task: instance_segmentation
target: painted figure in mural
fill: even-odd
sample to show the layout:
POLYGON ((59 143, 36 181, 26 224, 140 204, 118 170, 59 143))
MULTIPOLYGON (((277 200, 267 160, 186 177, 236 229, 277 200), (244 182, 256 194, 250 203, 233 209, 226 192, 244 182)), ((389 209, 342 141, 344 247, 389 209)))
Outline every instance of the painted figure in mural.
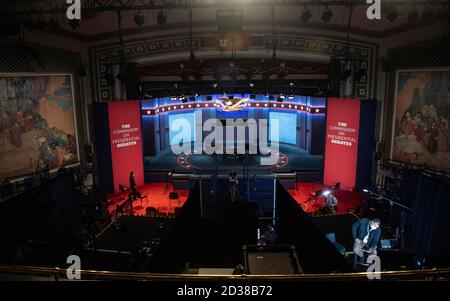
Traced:
POLYGON ((444 118, 443 117, 441 121, 439 124, 438 146, 438 152, 447 152, 448 136, 449 136, 448 121, 444 118))
POLYGON ((429 128, 428 147, 428 151, 433 154, 437 152, 438 150, 438 138, 439 132, 435 122, 433 122, 430 129, 429 128))
POLYGON ((414 161, 423 150, 422 145, 417 141, 417 137, 415 136, 416 124, 415 119, 413 119, 409 111, 406 111, 404 115, 400 124, 400 136, 396 137, 395 141, 398 148, 401 149, 405 156, 409 157, 409 160, 414 161))
POLYGON ((424 147, 426 147, 426 122, 423 121, 423 114, 421 111, 417 111, 415 115, 414 120, 414 134, 415 136, 417 141, 424 147))

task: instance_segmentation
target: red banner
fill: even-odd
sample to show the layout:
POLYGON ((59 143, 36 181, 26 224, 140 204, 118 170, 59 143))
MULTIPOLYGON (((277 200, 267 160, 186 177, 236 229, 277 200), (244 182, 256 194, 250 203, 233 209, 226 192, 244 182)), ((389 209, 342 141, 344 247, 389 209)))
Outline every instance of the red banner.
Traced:
POLYGON ((129 180, 130 172, 134 170, 136 184, 138 187, 144 185, 143 158, 142 144, 141 123, 141 110, 139 101, 127 101, 123 102, 112 102, 108 103, 109 124, 112 162, 112 167, 114 186, 114 191, 119 192, 119 183, 129 188, 129 180))
POLYGON ((341 183, 341 188, 353 190, 356 183, 356 174, 358 154, 358 144, 360 117, 360 99, 339 99, 329 98, 327 105, 327 118, 326 141, 324 175, 324 183, 328 185, 334 185, 339 182, 341 183))

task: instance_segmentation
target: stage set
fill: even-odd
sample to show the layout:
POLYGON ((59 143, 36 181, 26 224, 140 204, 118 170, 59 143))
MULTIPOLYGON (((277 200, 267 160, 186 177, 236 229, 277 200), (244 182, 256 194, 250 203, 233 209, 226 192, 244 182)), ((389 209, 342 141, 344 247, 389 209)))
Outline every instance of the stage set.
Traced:
POLYGON ((331 192, 339 201, 333 213, 345 213, 362 214, 363 203, 362 189, 370 186, 375 116, 375 102, 370 100, 325 98, 301 96, 230 95, 169 97, 138 101, 127 101, 98 104, 94 108, 97 117, 95 128, 100 179, 103 190, 108 191, 108 211, 113 215, 131 212, 135 215, 147 215, 155 210, 158 215, 171 215, 186 202, 190 189, 199 184, 204 195, 202 207, 207 213, 210 203, 232 201, 254 202, 259 204, 259 215, 272 216, 274 212, 275 180, 279 181, 307 214, 324 214, 325 191, 331 192), (212 145, 222 138, 223 150, 207 155, 204 145, 212 131, 216 131, 212 145), (134 174, 138 195, 131 209, 128 197, 130 191, 129 180, 131 170, 134 174), (258 133, 252 137, 250 124, 251 120, 255 122, 258 133), (185 147, 181 153, 174 153, 174 142, 185 147), (261 144, 273 146, 269 152, 262 153, 261 144), (263 158, 274 157, 271 163, 263 165, 263 158), (251 145, 260 145, 256 153, 250 151, 251 145), (215 123, 205 131, 205 125, 213 119, 215 123), (245 135, 245 140, 238 136, 240 128, 245 135), (240 142, 245 151, 238 152, 240 142), (267 127, 261 127, 261 121, 267 122, 267 127), (273 126, 274 122, 279 124, 278 129, 273 126))
MULTIPOLYGON (((370 185, 376 102, 371 100, 324 98, 297 96, 288 97, 256 95, 206 95, 186 98, 163 98, 139 101, 113 102, 95 105, 98 164, 101 183, 104 191, 108 191, 108 211, 115 221, 99 237, 92 250, 109 253, 126 252, 140 270, 165 273, 209 273, 203 269, 222 269, 218 273, 231 273, 242 261, 242 248, 259 244, 263 241, 292 246, 299 255, 298 271, 282 270, 277 273, 293 273, 350 272, 354 269, 342 250, 352 251, 351 226, 359 216, 367 215, 362 190, 370 185), (208 153, 207 145, 211 138, 211 129, 204 131, 211 119, 224 125, 216 127, 224 136, 224 153, 208 153), (144 244, 151 254, 143 258, 133 256, 134 246, 144 244), (130 172, 134 172, 137 189, 136 198, 130 190, 130 172), (254 119, 259 135, 252 135, 249 123, 254 119), (333 233, 333 242, 339 241, 339 247, 334 248, 327 238, 329 233, 333 233), (257 154, 250 151, 253 144, 259 145, 257 154), (338 201, 332 209, 328 205, 329 199, 338 201), (263 148, 267 138, 271 151, 263 148), (246 150, 238 153, 240 141, 246 150), (245 138, 238 136, 239 128, 245 133, 245 138), (225 134, 231 128, 235 137, 225 134), (185 145, 181 153, 176 147, 185 145), (272 226, 276 228, 276 235, 271 232, 272 226)), ((117 263, 128 261, 119 256, 117 263)))

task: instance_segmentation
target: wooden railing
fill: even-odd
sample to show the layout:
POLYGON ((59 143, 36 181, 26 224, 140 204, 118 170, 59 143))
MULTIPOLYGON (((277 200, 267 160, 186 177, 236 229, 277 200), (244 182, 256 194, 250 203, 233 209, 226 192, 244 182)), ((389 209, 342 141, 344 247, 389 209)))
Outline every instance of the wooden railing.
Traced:
MULTIPOLYGON (((450 279, 450 268, 440 269, 435 268, 433 269, 394 271, 390 271, 375 273, 347 273, 325 274, 278 275, 208 275, 186 274, 167 274, 145 273, 123 272, 88 270, 80 270, 82 280, 137 280, 160 281, 200 280, 245 280, 249 281, 256 280, 323 281, 335 281, 368 280, 368 276, 379 275, 381 280, 421 280, 436 281, 440 279, 450 279)), ((56 281, 63 280, 67 280, 66 269, 55 267, 56 268, 37 267, 15 266, 0 265, 0 272, 3 276, 14 275, 37 277, 47 277, 56 281)))

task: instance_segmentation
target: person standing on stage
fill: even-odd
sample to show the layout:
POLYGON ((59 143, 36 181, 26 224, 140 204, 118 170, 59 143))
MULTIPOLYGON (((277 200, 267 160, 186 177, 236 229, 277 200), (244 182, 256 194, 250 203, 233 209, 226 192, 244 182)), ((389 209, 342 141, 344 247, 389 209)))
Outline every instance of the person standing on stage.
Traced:
POLYGON ((377 255, 377 246, 381 236, 380 220, 376 218, 371 220, 363 218, 356 222, 352 226, 352 233, 354 240, 354 253, 360 257, 363 257, 363 253, 365 252, 371 255, 377 255))
POLYGON ((136 188, 136 184, 134 176, 134 171, 131 171, 130 174, 129 180, 130 184, 130 188, 131 192, 132 200, 135 200, 136 198, 137 193, 136 188))

